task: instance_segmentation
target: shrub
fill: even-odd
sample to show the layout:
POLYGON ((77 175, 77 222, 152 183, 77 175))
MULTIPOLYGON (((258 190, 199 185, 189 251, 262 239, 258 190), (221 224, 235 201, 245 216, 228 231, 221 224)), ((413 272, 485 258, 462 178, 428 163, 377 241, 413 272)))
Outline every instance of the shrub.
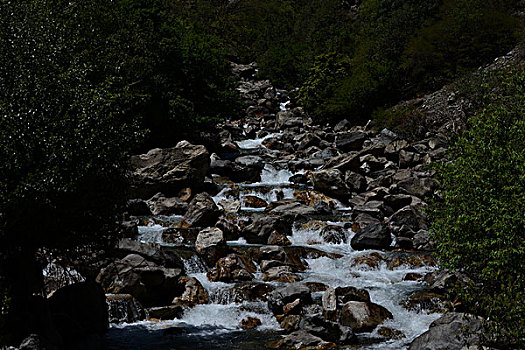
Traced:
POLYGON ((455 291, 467 309, 485 317, 492 322, 487 324, 490 336, 488 341, 502 345, 506 348, 523 348, 525 344, 525 246, 525 97, 525 70, 519 71, 499 73, 498 85, 486 85, 485 107, 479 116, 469 120, 468 128, 458 139, 451 152, 451 162, 437 166, 438 174, 442 184, 441 200, 434 203, 431 214, 439 258, 443 266, 464 272, 474 280, 474 285, 455 291))

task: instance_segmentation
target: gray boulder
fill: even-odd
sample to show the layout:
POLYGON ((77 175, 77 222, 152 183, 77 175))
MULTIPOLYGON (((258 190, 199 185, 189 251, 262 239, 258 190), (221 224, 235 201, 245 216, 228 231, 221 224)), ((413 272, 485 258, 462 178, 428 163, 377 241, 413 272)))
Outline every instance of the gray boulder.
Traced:
POLYGON ((195 242, 195 247, 196 251, 209 265, 213 265, 219 259, 227 254, 228 249, 223 233, 220 229, 213 227, 207 228, 199 232, 197 238, 195 242))
POLYGON ((201 145, 193 145, 186 141, 181 141, 175 147, 163 149, 157 148, 151 150, 145 154, 132 156, 130 160, 130 178, 132 186, 132 193, 134 197, 143 198, 148 198, 156 193, 161 192, 167 194, 175 194, 181 189, 185 187, 199 187, 203 182, 210 163, 209 154, 205 147, 201 145))
POLYGON ((343 178, 343 175, 340 170, 336 169, 327 169, 325 170, 315 171, 311 173, 311 179, 314 185, 314 189, 322 193, 335 198, 346 198, 351 194, 343 178))
POLYGON ((217 206, 210 195, 205 192, 196 195, 190 203, 187 211, 182 222, 181 223, 181 227, 206 227, 215 225, 221 213, 220 209, 217 206))
POLYGON ((310 290, 305 284, 299 283, 291 283, 285 287, 274 290, 268 297, 268 305, 270 309, 274 314, 278 315, 283 313, 283 307, 287 304, 297 299, 301 300, 304 304, 308 304, 312 302, 310 290))
POLYGON ((392 240, 390 232, 386 226, 379 223, 372 223, 367 226, 358 233, 352 238, 351 243, 352 248, 356 250, 373 249, 388 249, 392 242, 392 240))
POLYGON ((386 320, 393 318, 392 314, 385 308, 379 305, 369 302, 349 301, 342 308, 340 316, 340 323, 351 328, 356 332, 364 332, 371 331, 386 320))
POLYGON ((448 313, 443 316, 431 324, 429 330, 418 337, 409 345, 409 350, 460 350, 468 348, 471 346, 476 346, 480 344, 479 333, 482 332, 482 319, 474 316, 461 313, 448 313))

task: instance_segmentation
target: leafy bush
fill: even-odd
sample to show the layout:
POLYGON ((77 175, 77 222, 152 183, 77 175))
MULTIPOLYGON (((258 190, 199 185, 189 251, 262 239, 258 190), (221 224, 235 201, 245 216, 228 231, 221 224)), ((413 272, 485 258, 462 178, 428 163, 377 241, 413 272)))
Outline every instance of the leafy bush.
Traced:
POLYGON ((479 116, 469 120, 469 128, 460 136, 451 153, 452 161, 437 168, 442 185, 441 200, 434 203, 432 213, 437 251, 442 265, 464 272, 474 280, 475 284, 456 291, 460 299, 469 310, 487 317, 491 322, 487 327, 492 338, 488 341, 502 344, 506 348, 523 348, 525 344, 525 274, 525 121, 525 70, 498 73, 498 85, 484 85, 486 107, 479 116))

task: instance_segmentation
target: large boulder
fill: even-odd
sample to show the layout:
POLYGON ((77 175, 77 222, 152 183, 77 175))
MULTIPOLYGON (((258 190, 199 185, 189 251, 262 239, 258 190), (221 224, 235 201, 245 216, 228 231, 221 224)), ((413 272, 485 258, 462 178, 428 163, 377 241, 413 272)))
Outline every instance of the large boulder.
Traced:
POLYGON ((150 210, 153 215, 173 215, 171 214, 180 215, 184 215, 188 209, 188 205, 185 201, 178 197, 166 197, 161 193, 159 192, 152 197, 146 202, 150 210))
POLYGON ((291 110, 281 111, 277 113, 276 120, 276 127, 279 129, 284 129, 292 127, 297 127, 297 126, 301 127, 304 125, 310 124, 312 120, 306 114, 303 108, 297 107, 291 110))
POLYGON ((130 254, 125 257, 112 263, 100 271, 97 280, 102 286, 106 293, 117 294, 130 294, 140 301, 145 306, 159 306, 169 304, 177 292, 178 280, 182 272, 181 268, 168 268, 159 266, 139 255, 135 254, 130 254))
POLYGON ((205 192, 196 195, 190 203, 188 207, 186 214, 180 224, 181 227, 206 227, 215 225, 221 213, 220 209, 217 206, 210 195, 205 192))
POLYGON ((311 173, 311 179, 314 185, 314 189, 322 193, 332 197, 342 199, 346 198, 351 194, 343 178, 343 175, 340 170, 336 169, 324 169, 326 170, 315 171, 311 173))
POLYGON ((352 238, 351 243, 352 248, 356 250, 373 249, 386 249, 390 247, 392 240, 390 232, 386 226, 380 223, 372 223, 367 226, 358 233, 352 238))
POLYGON ((344 152, 357 151, 361 149, 366 139, 366 134, 359 132, 354 133, 353 131, 348 133, 339 134, 336 138, 335 144, 338 149, 344 152))
POLYGON ((268 305, 271 311, 275 314, 283 314, 283 307, 287 304, 296 300, 297 299, 301 300, 303 304, 308 304, 312 302, 310 290, 305 284, 299 283, 292 283, 285 287, 274 290, 268 297, 268 305))
POLYGON ((320 314, 315 314, 313 315, 307 315, 301 319, 298 325, 299 328, 308 332, 325 340, 339 344, 349 344, 355 342, 355 337, 351 329, 332 321, 327 320, 320 314))
POLYGON ((79 282, 59 289, 48 299, 52 315, 53 321, 65 344, 77 344, 81 339, 95 335, 102 336, 107 330, 109 326, 108 319, 108 312, 105 295, 100 285, 93 282, 79 282))
POLYGON ((287 236, 292 234, 293 216, 281 216, 265 215, 263 216, 254 216, 252 223, 243 228, 241 235, 245 238, 248 243, 257 244, 267 244, 270 236, 274 231, 276 231, 283 235, 287 236))
POLYGON ((209 297, 206 291, 202 285, 195 277, 182 276, 178 282, 177 290, 182 291, 181 295, 174 298, 172 303, 176 305, 180 305, 192 307, 201 304, 207 304, 209 301, 209 297))
POLYGON ((290 334, 270 347, 277 349, 299 349, 318 350, 335 349, 336 345, 333 343, 327 342, 320 338, 311 334, 306 331, 302 330, 298 330, 290 334))
POLYGON ((409 345, 409 350, 460 350, 472 347, 475 350, 480 343, 480 338, 479 333, 483 331, 482 320, 478 317, 473 316, 460 313, 448 313, 435 321, 431 324, 429 330, 418 337, 409 345))
POLYGON ((385 308, 379 305, 369 302, 349 301, 342 307, 340 317, 340 323, 351 328, 356 332, 364 332, 371 331, 386 320, 393 318, 392 314, 385 308))
POLYGON ((213 265, 217 260, 226 255, 228 249, 222 230, 214 227, 210 227, 212 228, 207 228, 199 232, 197 238, 195 242, 195 247, 196 251, 209 265, 213 265))
POLYGON ((132 185, 132 192, 135 197, 144 198, 148 198, 156 193, 161 192, 168 195, 172 194, 175 195, 182 187, 200 187, 209 168, 210 161, 209 154, 205 147, 201 145, 193 145, 186 141, 181 141, 175 147, 163 149, 157 148, 151 150, 145 154, 132 156, 130 160, 130 177, 132 185))

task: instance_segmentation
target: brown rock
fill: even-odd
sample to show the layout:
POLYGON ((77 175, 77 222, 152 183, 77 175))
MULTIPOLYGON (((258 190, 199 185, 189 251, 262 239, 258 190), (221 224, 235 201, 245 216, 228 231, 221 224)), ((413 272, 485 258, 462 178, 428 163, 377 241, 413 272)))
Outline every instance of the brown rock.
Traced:
POLYGON ((371 331, 379 325, 383 323, 386 319, 393 318, 392 314, 385 308, 379 305, 373 303, 367 302, 349 301, 343 307, 340 316, 340 323, 351 328, 356 332, 364 332, 371 331))
POLYGON ((257 318, 248 316, 242 320, 241 321, 239 326, 244 329, 252 329, 257 327, 262 324, 261 320, 257 318))
POLYGON ((179 280, 179 285, 183 291, 182 296, 174 298, 172 303, 176 305, 193 306, 201 304, 205 304, 209 303, 209 299, 208 295, 206 291, 198 280, 192 277, 183 276, 179 280))

